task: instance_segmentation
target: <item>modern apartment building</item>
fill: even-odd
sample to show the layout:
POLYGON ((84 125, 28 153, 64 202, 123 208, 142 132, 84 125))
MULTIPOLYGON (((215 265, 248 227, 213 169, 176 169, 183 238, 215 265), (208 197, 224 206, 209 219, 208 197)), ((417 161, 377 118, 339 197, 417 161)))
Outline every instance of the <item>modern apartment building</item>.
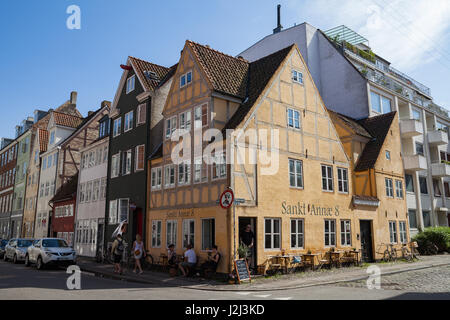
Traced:
POLYGON ((399 116, 402 151, 406 183, 406 198, 409 216, 409 224, 413 233, 428 226, 449 225, 450 191, 450 149, 448 143, 450 121, 448 111, 434 103, 429 88, 392 67, 389 61, 375 54, 371 49, 367 39, 346 27, 342 26, 324 32, 306 23, 281 31, 281 27, 240 54, 243 58, 253 61, 293 43, 297 44, 310 70, 314 80, 327 108, 354 119, 361 119, 397 111, 399 116))

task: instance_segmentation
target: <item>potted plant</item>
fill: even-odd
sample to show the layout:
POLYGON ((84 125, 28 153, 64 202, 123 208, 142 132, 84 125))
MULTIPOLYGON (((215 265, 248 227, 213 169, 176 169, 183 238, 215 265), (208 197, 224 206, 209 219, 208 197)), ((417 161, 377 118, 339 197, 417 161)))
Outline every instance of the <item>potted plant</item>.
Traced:
POLYGON ((311 250, 308 250, 307 253, 309 255, 312 253, 311 250))
POLYGON ((250 251, 249 247, 241 243, 237 249, 239 257, 242 258, 247 258, 250 251))

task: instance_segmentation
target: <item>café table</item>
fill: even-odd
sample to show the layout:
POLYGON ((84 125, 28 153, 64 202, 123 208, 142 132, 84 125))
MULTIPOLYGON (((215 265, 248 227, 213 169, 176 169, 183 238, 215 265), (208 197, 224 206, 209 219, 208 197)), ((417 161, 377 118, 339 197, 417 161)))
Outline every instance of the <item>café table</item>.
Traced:
POLYGON ((359 256, 360 251, 358 250, 350 250, 349 252, 355 256, 355 265, 359 266, 361 264, 359 256))
POLYGON ((303 254, 304 262, 306 265, 310 265, 311 266, 311 270, 314 270, 315 268, 315 258, 319 256, 319 254, 315 254, 309 253, 310 254, 306 253, 308 254, 303 254))
POLYGON ((344 252, 342 251, 330 251, 330 263, 336 267, 340 267, 340 255, 344 252))

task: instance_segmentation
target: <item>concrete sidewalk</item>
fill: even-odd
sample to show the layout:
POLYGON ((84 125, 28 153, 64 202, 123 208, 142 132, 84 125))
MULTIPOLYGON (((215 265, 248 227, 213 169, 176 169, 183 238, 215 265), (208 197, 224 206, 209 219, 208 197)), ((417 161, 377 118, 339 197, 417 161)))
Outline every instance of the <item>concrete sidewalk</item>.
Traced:
POLYGON ((93 262, 89 262, 79 261, 78 264, 83 271, 93 273, 98 276, 116 279, 147 284, 153 286, 180 287, 199 290, 216 291, 270 291, 292 289, 333 284, 367 279, 369 275, 366 268, 370 265, 377 265, 381 270, 381 276, 391 274, 423 269, 440 266, 450 266, 450 255, 427 256, 421 257, 419 261, 413 262, 378 263, 370 264, 360 267, 355 267, 341 268, 311 272, 304 272, 287 275, 281 275, 268 278, 260 277, 253 279, 251 283, 244 283, 240 285, 231 285, 216 281, 198 278, 170 277, 167 273, 146 271, 143 275, 136 275, 131 270, 122 275, 114 274, 112 265, 104 265, 93 262))

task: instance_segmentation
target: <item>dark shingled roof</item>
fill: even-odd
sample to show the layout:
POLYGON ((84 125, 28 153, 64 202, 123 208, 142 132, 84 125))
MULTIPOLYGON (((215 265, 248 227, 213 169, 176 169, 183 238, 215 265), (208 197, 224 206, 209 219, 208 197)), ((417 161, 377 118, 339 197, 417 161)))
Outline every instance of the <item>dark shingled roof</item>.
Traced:
POLYGON ((236 128, 243 120, 265 88, 272 77, 288 54, 295 45, 290 46, 285 48, 272 54, 250 63, 248 73, 248 82, 246 86, 246 98, 225 126, 223 130, 236 128))
POLYGON ((355 168, 355 172, 364 171, 373 168, 377 160, 386 137, 394 119, 396 112, 389 113, 374 117, 361 120, 358 121, 359 124, 363 126, 366 130, 373 138, 372 140, 367 143, 361 155, 355 168))
POLYGON ((218 51, 191 41, 186 41, 187 45, 191 48, 199 63, 202 67, 208 80, 215 91, 243 99, 245 98, 246 94, 247 74, 249 66, 249 62, 243 59, 230 56, 218 51))
POLYGON ((145 82, 143 83, 145 91, 151 91, 157 88, 159 84, 161 79, 164 79, 167 74, 171 69, 158 65, 130 56, 129 59, 133 67, 139 78, 145 82), (145 71, 153 72, 159 77, 160 81, 150 79, 145 75, 145 71))
POLYGON ((368 138, 372 138, 372 136, 368 133, 364 127, 357 122, 357 120, 351 118, 338 113, 328 109, 328 111, 332 117, 339 119, 345 123, 350 128, 355 131, 355 133, 361 136, 368 138))
POLYGON ((64 184, 61 187, 50 201, 54 203, 57 202, 65 201, 70 200, 75 198, 77 193, 78 175, 78 173, 72 177, 64 184))

